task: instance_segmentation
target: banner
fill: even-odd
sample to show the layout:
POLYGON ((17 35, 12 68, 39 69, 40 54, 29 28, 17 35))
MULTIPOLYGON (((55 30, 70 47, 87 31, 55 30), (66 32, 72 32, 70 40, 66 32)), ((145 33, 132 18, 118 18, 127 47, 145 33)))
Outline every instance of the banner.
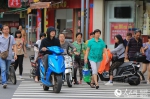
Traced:
POLYGON ((123 22, 111 22, 110 25, 110 29, 111 27, 110 32, 110 44, 114 44, 115 43, 114 40, 115 35, 120 34, 123 38, 124 40, 126 37, 127 32, 128 33, 129 28, 133 28, 134 26, 134 24, 133 23, 123 22))
POLYGON ((21 5, 21 0, 8 0, 8 7, 11 8, 21 8, 22 4, 21 5))
POLYGON ((39 37, 39 36, 41 32, 41 10, 39 9, 37 9, 37 30, 36 28, 37 32, 37 40, 41 39, 39 37))

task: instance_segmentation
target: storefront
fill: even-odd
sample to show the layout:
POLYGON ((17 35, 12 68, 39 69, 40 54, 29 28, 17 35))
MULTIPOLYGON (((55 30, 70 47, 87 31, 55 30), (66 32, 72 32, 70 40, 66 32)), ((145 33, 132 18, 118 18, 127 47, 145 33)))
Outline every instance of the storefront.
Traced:
POLYGON ((105 41, 108 45, 109 48, 113 48, 114 46, 114 36, 117 34, 121 34, 124 39, 125 39, 127 32, 128 32, 134 28, 143 29, 143 1, 125 0, 110 0, 112 1, 109 0, 105 1, 105 41))
MULTIPOLYGON (((80 26, 81 22, 81 0, 64 0, 63 3, 52 5, 48 10, 47 8, 48 25, 46 26, 55 26, 55 27, 57 30, 57 37, 59 33, 64 33, 66 34, 66 38, 70 41, 73 41, 75 38, 75 34, 79 32, 81 32, 81 24, 80 26)), ((89 33, 93 31, 93 8, 94 7, 90 6, 89 17, 89 33)), ((90 4, 93 4, 93 0, 90 0, 90 4)), ((85 37, 85 35, 87 33, 83 33, 85 37)))

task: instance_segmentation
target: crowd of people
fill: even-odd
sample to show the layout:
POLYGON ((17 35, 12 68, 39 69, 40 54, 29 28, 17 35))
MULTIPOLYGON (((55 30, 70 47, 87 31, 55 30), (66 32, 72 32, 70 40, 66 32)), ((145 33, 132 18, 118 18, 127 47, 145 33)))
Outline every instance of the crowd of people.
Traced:
MULTIPOLYGON (((37 41, 34 47, 35 55, 35 62, 38 62, 39 58, 39 53, 44 53, 43 61, 44 60, 46 66, 46 61, 48 57, 48 54, 52 54, 47 51, 47 47, 56 46, 58 46, 64 49, 67 54, 71 54, 74 59, 74 84, 82 84, 82 77, 83 79, 82 71, 84 64, 87 63, 92 70, 92 75, 90 84, 91 88, 95 88, 98 89, 99 87, 97 75, 98 75, 98 70, 101 63, 103 59, 103 55, 107 56, 106 57, 106 62, 109 62, 109 55, 106 43, 100 38, 100 37, 102 33, 99 29, 94 30, 90 35, 90 39, 88 40, 84 43, 82 40, 83 36, 82 33, 77 33, 76 36, 76 40, 72 43, 69 42, 65 40, 65 34, 61 33, 60 33, 58 38, 55 37, 56 33, 56 31, 54 27, 49 27, 46 33, 41 33, 40 36, 40 40, 37 40, 37 41), (77 71, 79 68, 79 81, 77 78, 77 71), (73 50, 73 53, 69 53, 71 48, 72 52, 73 50)), ((142 42, 141 36, 141 32, 140 30, 136 30, 132 37, 132 33, 127 33, 126 39, 123 39, 121 35, 119 34, 114 37, 115 44, 114 45, 114 49, 109 52, 113 55, 117 55, 118 59, 112 62, 109 71, 110 80, 104 85, 113 85, 113 71, 121 65, 127 60, 132 61, 134 61, 134 56, 136 52, 139 52, 146 55, 146 59, 145 60, 142 64, 142 71, 143 75, 148 69, 147 84, 149 84, 150 82, 150 36, 148 36, 148 41, 145 43, 142 42)), ((0 63, 1 75, 3 88, 7 88, 7 79, 8 71, 12 58, 12 52, 14 52, 15 66, 15 71, 19 65, 19 72, 20 78, 22 78, 23 66, 23 57, 27 57, 26 44, 26 34, 24 30, 23 30, 21 26, 20 25, 18 29, 15 33, 15 36, 10 35, 9 32, 9 27, 5 24, 0 32, 1 33, 0 40, 0 56, 6 52, 4 51, 8 51, 8 56, 6 59, 2 59, 2 57, 0 57, 0 63)), ((38 78, 40 75, 39 70, 39 66, 37 66, 35 81, 38 82, 38 78)))

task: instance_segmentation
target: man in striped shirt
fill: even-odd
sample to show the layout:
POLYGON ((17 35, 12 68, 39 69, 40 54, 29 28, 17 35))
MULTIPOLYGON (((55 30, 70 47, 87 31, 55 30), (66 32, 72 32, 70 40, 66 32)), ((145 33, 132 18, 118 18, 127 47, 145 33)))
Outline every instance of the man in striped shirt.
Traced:
POLYGON ((142 52, 144 55, 143 43, 141 37, 140 39, 141 34, 141 30, 136 30, 135 32, 135 36, 129 40, 128 45, 127 43, 126 49, 125 58, 128 59, 128 57, 130 61, 135 61, 134 58, 135 54, 138 52, 142 52))

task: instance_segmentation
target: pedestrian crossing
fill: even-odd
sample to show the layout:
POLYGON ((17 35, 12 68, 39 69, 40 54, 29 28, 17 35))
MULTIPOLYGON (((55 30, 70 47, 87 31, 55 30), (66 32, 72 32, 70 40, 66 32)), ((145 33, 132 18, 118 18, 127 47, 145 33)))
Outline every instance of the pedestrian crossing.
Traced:
POLYGON ((126 83, 114 83, 114 85, 112 86, 105 86, 103 81, 99 83, 100 89, 90 88, 90 86, 85 83, 84 83, 80 85, 74 85, 72 86, 74 87, 70 88, 65 84, 62 88, 61 92, 56 94, 57 93, 53 93, 52 88, 49 89, 49 91, 44 91, 42 86, 40 86, 40 83, 36 83, 33 81, 22 81, 21 83, 15 92, 12 98, 13 99, 107 99, 105 98, 110 99, 110 98, 113 99, 119 98, 121 99, 126 98, 124 99, 130 98, 141 99, 150 98, 150 85, 145 84, 141 84, 138 86, 131 86, 126 83))

